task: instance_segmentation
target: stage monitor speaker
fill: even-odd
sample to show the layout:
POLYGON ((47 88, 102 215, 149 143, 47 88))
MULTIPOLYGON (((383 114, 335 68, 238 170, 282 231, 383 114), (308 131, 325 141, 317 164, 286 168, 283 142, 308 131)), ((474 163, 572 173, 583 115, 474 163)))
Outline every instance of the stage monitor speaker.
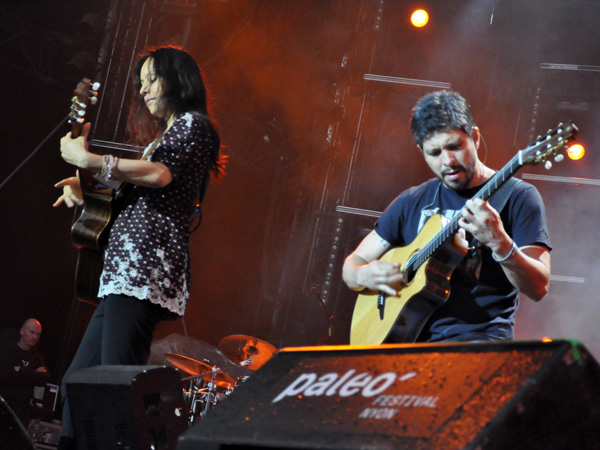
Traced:
POLYGON ((236 388, 230 397, 218 405, 179 438, 176 450, 320 449, 324 450, 377 449, 471 449, 475 450, 540 449, 600 449, 600 367, 583 345, 568 340, 548 343, 517 341, 504 343, 393 345, 373 347, 312 347, 282 350, 236 388))
POLYGON ((132 450, 145 449, 174 449, 179 435, 187 429, 187 415, 184 409, 183 392, 180 376, 174 368, 163 366, 97 366, 76 371, 67 379, 66 386, 77 444, 79 450, 122 449, 132 450))
POLYGON ((35 446, 31 440, 24 426, 17 417, 12 409, 4 399, 0 395, 0 448, 15 450, 35 450, 35 446))

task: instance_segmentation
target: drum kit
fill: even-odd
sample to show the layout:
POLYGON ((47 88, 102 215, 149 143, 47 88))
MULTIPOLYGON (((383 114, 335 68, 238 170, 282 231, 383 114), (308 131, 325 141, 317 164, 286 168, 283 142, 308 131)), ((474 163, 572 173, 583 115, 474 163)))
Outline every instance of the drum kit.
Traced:
POLYGON ((277 348, 265 341, 255 337, 240 334, 224 337, 218 344, 219 350, 212 353, 224 355, 227 360, 222 360, 222 365, 227 367, 221 368, 211 364, 209 360, 200 361, 196 359, 176 353, 167 353, 163 356, 169 363, 181 372, 184 384, 183 391, 185 404, 188 409, 188 421, 190 425, 197 419, 201 419, 215 406, 230 395, 238 385, 248 379, 251 373, 261 367, 277 352, 277 348))

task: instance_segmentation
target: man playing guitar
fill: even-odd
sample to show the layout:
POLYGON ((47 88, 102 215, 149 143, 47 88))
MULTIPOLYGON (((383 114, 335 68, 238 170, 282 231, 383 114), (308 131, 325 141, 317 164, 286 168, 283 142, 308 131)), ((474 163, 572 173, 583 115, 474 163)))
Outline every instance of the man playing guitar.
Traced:
MULTIPOLYGON (((389 302, 413 280, 401 262, 379 260, 392 247, 406 246, 418 237, 430 216, 440 217, 442 222, 457 218, 459 227, 450 244, 458 255, 455 270, 450 270, 444 279, 449 278, 449 297, 443 304, 430 307, 429 297, 425 296, 426 307, 415 307, 417 311, 427 310, 412 340, 424 342, 497 340, 514 338, 514 321, 519 301, 519 291, 535 301, 541 300, 548 292, 550 276, 550 244, 543 202, 536 188, 525 182, 514 179, 503 187, 505 199, 494 207, 494 200, 471 199, 496 172, 478 159, 477 151, 480 143, 480 132, 474 122, 467 101, 456 92, 440 91, 423 96, 414 108, 411 123, 413 135, 428 165, 436 177, 399 195, 387 208, 373 230, 344 261, 343 280, 352 290, 377 292, 383 316, 385 301, 389 302)), ((408 338, 397 331, 405 319, 395 322, 385 342, 406 342, 408 338)))

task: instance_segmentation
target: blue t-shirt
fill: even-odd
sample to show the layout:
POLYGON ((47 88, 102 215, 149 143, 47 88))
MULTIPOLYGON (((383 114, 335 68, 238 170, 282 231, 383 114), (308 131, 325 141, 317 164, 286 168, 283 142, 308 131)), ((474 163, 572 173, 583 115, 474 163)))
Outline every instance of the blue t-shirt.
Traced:
MULTIPOLYGON (((498 263, 493 260, 490 249, 478 242, 468 233, 469 251, 454 271, 450 280, 451 290, 449 299, 432 313, 417 340, 422 342, 514 339, 514 320, 519 301, 518 290, 511 284, 498 263)), ((389 205, 375 226, 376 233, 390 243, 393 247, 406 246, 414 240, 425 223, 432 215, 439 214, 449 219, 460 212, 466 201, 474 196, 481 186, 460 193, 447 188, 437 179, 432 179, 422 184, 406 190, 389 205)), ((543 202, 537 188, 523 181, 517 183, 500 214, 505 229, 519 247, 535 244, 551 249, 543 202)))

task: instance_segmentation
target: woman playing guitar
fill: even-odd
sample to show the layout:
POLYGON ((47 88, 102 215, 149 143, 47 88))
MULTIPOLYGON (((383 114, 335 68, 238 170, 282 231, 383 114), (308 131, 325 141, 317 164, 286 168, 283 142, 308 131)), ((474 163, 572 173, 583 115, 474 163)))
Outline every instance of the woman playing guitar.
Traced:
MULTIPOLYGON (((116 180, 129 184, 119 202, 104 251, 103 268, 97 295, 100 301, 64 380, 76 370, 97 365, 142 365, 147 362, 154 329, 160 320, 183 316, 188 301, 190 280, 189 243, 190 224, 198 196, 203 192, 211 172, 219 177, 223 172, 222 160, 219 156, 220 140, 207 111, 206 91, 199 68, 187 52, 170 46, 152 50, 140 59, 134 72, 135 85, 138 93, 130 119, 131 129, 136 131, 138 138, 153 134, 154 140, 149 144, 140 160, 120 159, 110 155, 96 155, 87 150, 87 137, 90 126, 86 123, 80 137, 75 138, 69 133, 61 139, 61 155, 66 162, 82 170, 94 173, 107 180, 116 180)), ((70 207, 83 201, 79 177, 71 177, 56 184, 64 191, 54 206, 65 204, 70 207)), ((63 412, 61 448, 73 448, 74 443, 70 412, 66 397, 63 412)))

